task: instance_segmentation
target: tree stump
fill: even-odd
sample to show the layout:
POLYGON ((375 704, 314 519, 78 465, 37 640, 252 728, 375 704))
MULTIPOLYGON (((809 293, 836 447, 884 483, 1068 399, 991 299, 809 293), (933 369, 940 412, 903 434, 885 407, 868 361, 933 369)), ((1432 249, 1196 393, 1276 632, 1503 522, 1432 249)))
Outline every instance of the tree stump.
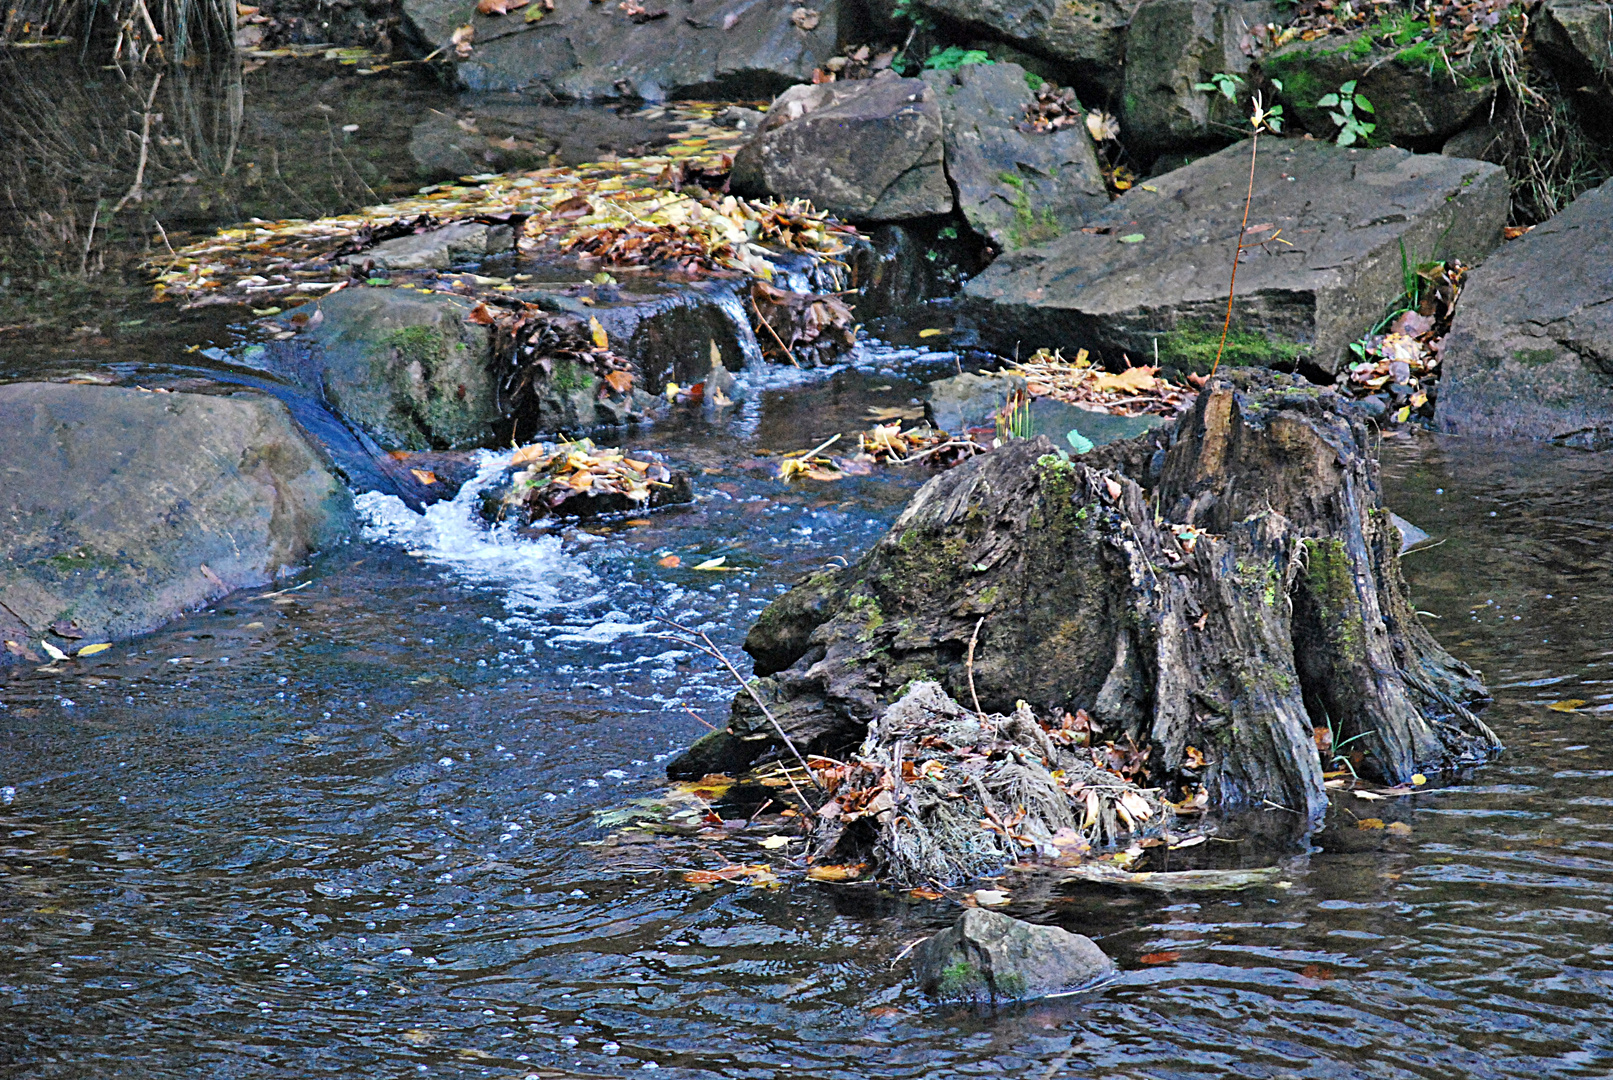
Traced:
MULTIPOLYGON (((757 690, 791 740, 804 750, 833 753, 859 743, 869 724, 915 680, 934 679, 966 707, 1008 714, 1022 698, 1039 712, 1086 711, 1108 739, 1146 753, 1153 784, 1204 785, 1212 807, 1224 811, 1281 806, 1314 826, 1326 811, 1322 744, 1347 757, 1362 775, 1395 784, 1481 762, 1500 749, 1499 740, 1471 711, 1489 698, 1477 672, 1448 654, 1419 623, 1399 567, 1400 536, 1383 504, 1372 430, 1355 405, 1299 379, 1253 371, 1213 380, 1175 425, 1071 459, 1045 438, 1012 443, 928 481, 881 540, 854 565, 808 576, 763 612, 744 646, 756 661, 757 690)), ((670 768, 675 775, 753 760, 778 741, 773 726, 744 692, 735 698, 729 729, 706 738, 670 768)))

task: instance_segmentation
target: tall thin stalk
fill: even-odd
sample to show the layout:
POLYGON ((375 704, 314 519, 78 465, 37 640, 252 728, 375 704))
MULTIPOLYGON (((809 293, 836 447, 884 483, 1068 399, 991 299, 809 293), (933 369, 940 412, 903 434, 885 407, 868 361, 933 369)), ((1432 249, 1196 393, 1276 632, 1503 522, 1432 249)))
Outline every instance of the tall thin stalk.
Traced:
POLYGON ((1230 276, 1228 301, 1223 328, 1216 356, 1210 375, 1215 375, 1229 334, 1234 302, 1237 272, 1243 250, 1255 179, 1259 136, 1262 130, 1280 131, 1280 107, 1275 106, 1269 110, 1263 107, 1261 95, 1256 93, 1253 100, 1251 152, 1248 189, 1230 276))

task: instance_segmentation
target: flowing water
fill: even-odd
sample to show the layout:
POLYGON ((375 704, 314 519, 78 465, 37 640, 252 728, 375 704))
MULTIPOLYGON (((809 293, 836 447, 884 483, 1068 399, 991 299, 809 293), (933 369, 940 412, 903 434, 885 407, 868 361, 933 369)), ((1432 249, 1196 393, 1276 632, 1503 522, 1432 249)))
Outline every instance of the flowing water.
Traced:
MULTIPOLYGON (((1613 468, 1605 456, 1411 436, 1384 444, 1388 503, 1442 542, 1405 558, 1414 596, 1447 648, 1483 669, 1497 699, 1486 715, 1510 750, 1462 783, 1383 803, 1341 796, 1312 853, 1280 858, 1284 887, 1175 897, 1074 887, 1009 910, 1094 936, 1125 973, 1097 994, 982 1014, 927 1005, 898 954, 956 916, 949 906, 792 878, 780 889, 685 884, 682 871, 767 857, 743 831, 621 844, 598 815, 665 791, 664 760, 723 717, 733 683, 707 659, 659 635, 658 615, 706 630, 732 657, 757 611, 799 575, 867 548, 924 478, 895 472, 831 484, 779 484, 759 452, 797 449, 866 425, 868 407, 902 405, 954 359, 868 344, 836 372, 750 374, 752 397, 726 420, 685 414, 628 440, 660 450, 695 475, 700 501, 646 519, 525 534, 491 532, 472 522, 473 490, 416 516, 388 496, 361 495, 367 534, 274 591, 247 591, 61 673, 16 668, 0 687, 0 1071, 14 1077, 530 1077, 656 1075, 700 1077, 1603 1077, 1613 1074, 1613 468), (721 554, 730 572, 691 569, 721 554)), ((128 335, 0 339, 0 377, 91 371, 148 384, 206 375, 190 344, 231 342, 224 323, 183 319, 128 301, 128 335)))

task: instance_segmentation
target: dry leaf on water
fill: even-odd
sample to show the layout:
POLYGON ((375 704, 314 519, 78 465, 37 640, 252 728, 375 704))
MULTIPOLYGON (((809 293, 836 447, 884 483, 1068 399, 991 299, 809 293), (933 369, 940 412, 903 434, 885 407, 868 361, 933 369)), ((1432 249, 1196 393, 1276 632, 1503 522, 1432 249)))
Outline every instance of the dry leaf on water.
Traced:
POLYGON ((1160 951, 1141 955, 1138 960, 1142 963, 1152 965, 1158 965, 1170 963, 1180 959, 1181 955, 1180 951, 1160 951))
POLYGON ((528 5, 531 0, 479 0, 476 11, 485 16, 502 16, 513 10, 517 10, 528 5))
POLYGON ((681 567, 681 559, 678 555, 670 554, 657 560, 657 565, 661 567, 670 569, 681 567))
POLYGON ((828 882, 841 882, 855 880, 860 877, 865 868, 861 863, 853 865, 823 865, 810 867, 807 871, 807 876, 813 880, 828 882))

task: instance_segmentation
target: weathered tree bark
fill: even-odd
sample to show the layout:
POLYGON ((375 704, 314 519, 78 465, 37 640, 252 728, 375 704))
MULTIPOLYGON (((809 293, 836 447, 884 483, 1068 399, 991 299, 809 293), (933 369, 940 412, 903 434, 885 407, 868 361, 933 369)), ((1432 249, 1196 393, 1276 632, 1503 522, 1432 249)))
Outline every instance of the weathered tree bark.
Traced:
MULTIPOLYGON (((830 753, 860 741, 869 723, 914 679, 936 678, 958 702, 1005 714, 1022 698, 1040 712, 1084 709, 1104 727, 1104 738, 1150 748, 1154 780, 1202 781, 1219 810, 1280 806, 1316 823, 1326 806, 1316 728, 1358 756, 1360 772, 1391 783, 1482 761, 1500 746, 1470 708, 1488 698, 1477 673, 1445 652, 1416 620, 1399 567, 1399 535, 1384 508, 1370 429, 1353 407, 1330 391, 1261 371, 1215 380, 1176 425, 1069 460, 1045 439, 1010 444, 933 479, 919 491, 886 536, 853 566, 812 575, 767 608, 747 638, 764 700, 797 746, 830 753)), ((735 698, 729 731, 708 737, 671 767, 678 774, 753 760, 777 738, 748 695, 735 698)))

